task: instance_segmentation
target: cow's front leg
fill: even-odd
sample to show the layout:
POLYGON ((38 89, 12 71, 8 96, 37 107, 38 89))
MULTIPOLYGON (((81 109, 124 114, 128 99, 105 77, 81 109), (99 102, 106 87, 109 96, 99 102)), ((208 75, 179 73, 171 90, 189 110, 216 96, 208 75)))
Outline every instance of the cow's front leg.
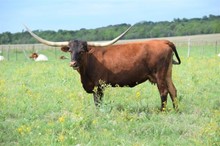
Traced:
POLYGON ((98 107, 100 107, 100 105, 102 102, 103 93, 103 89, 100 87, 98 87, 93 93, 95 106, 98 107))

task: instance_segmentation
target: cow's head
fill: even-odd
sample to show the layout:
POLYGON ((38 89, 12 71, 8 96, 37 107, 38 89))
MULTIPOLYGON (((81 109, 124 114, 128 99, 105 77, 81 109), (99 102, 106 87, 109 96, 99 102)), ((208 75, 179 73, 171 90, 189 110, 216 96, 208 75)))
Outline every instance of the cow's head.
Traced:
POLYGON ((93 42, 75 41, 77 40, 73 41, 67 42, 69 41, 63 42, 56 42, 48 41, 40 37, 33 33, 30 29, 25 26, 28 32, 36 39, 40 42, 46 45, 51 46, 58 47, 62 47, 61 50, 65 52, 70 52, 71 54, 71 64, 70 62, 71 67, 75 68, 76 69, 78 68, 80 64, 79 64, 81 57, 84 53, 88 51, 87 48, 90 47, 102 47, 111 45, 115 43, 116 42, 128 32, 132 26, 131 26, 124 32, 120 35, 114 39, 110 41, 104 42, 93 42))
POLYGON ((33 53, 28 57, 31 58, 35 59, 39 56, 38 55, 37 53, 33 53))
POLYGON ((70 41, 68 46, 65 46, 60 49, 65 52, 70 52, 71 56, 70 68, 71 67, 75 68, 73 69, 78 69, 80 65, 82 57, 85 53, 86 52, 88 51, 87 46, 87 42, 83 41, 75 40, 71 41, 70 41))

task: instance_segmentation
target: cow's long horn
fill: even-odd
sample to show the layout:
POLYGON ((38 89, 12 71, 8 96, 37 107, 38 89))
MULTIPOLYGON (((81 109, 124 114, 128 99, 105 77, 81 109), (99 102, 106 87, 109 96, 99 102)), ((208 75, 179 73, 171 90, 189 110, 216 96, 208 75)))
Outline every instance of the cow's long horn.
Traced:
POLYGON ((49 46, 60 47, 66 46, 70 43, 68 42, 56 42, 48 41, 38 36, 31 31, 28 27, 24 25, 27 30, 31 35, 32 36, 41 43, 42 43, 49 46))
POLYGON ((87 42, 87 43, 89 46, 100 47, 108 46, 114 44, 116 42, 128 32, 132 26, 130 26, 127 30, 120 35, 114 39, 110 41, 101 43, 99 42, 87 42))

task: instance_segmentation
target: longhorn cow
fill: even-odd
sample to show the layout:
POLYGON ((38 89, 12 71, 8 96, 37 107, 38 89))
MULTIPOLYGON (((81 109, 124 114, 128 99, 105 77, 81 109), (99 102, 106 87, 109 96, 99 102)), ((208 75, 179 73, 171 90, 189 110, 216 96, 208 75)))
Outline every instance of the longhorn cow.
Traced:
POLYGON ((167 40, 152 40, 148 41, 132 42, 121 44, 112 45, 128 32, 129 28, 123 33, 119 36, 111 41, 102 43, 81 41, 79 40, 72 40, 68 42, 54 42, 48 41, 38 36, 25 26, 28 32, 36 39, 40 42, 46 45, 53 46, 60 46, 62 51, 66 52, 70 52, 71 58, 70 66, 80 74, 82 86, 87 93, 93 93, 94 101, 95 105, 99 106, 102 100, 104 87, 103 89, 102 83, 109 84, 113 87, 118 86, 122 87, 125 86, 133 87, 147 80, 157 85, 160 94, 161 100, 161 110, 165 110, 167 102, 167 95, 169 94, 173 103, 173 107, 177 110, 177 91, 173 83, 172 78, 172 64, 180 64, 181 62, 175 46, 173 43, 167 40), (178 62, 173 60, 173 52, 178 60, 178 62))

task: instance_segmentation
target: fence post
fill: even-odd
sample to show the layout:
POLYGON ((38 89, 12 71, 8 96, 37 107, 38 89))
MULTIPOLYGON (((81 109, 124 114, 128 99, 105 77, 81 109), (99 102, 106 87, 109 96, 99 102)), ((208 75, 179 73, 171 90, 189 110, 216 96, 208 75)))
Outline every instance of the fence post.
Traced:
POLYGON ((10 60, 9 56, 10 46, 10 44, 7 49, 7 56, 8 62, 10 60))
POLYGON ((0 55, 2 52, 2 45, 0 45, 0 55))
POLYGON ((187 57, 190 57, 190 52, 191 46, 190 37, 188 40, 188 53, 187 57))
POLYGON ((204 49, 205 43, 202 47, 202 52, 201 56, 205 55, 204 54, 204 49))
POLYGON ((35 51, 35 45, 33 43, 32 48, 32 53, 36 52, 35 51))
POLYGON ((55 61, 57 58, 57 49, 58 48, 54 47, 55 55, 55 61))
POLYGON ((17 60, 17 47, 15 48, 16 54, 16 62, 17 60))
POLYGON ((31 60, 30 59, 27 55, 24 48, 22 48, 22 50, 24 54, 24 56, 25 56, 27 60, 31 60))

